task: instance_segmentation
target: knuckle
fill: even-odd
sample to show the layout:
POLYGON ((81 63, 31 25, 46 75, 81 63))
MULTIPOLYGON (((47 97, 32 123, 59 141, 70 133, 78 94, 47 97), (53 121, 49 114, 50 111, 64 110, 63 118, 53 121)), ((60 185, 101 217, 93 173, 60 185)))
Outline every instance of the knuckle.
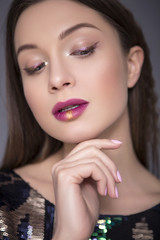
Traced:
POLYGON ((93 158, 91 164, 91 165, 92 170, 95 170, 98 166, 96 162, 96 160, 97 159, 93 158))
POLYGON ((106 177, 107 183, 108 185, 113 186, 115 185, 115 181, 112 175, 108 175, 110 176, 106 177))
POLYGON ((95 142, 95 140, 91 139, 93 140, 87 140, 80 143, 79 146, 83 147, 87 147, 94 146, 95 142))
POLYGON ((94 158, 91 158, 90 163, 92 168, 96 166, 97 165, 96 161, 98 161, 94 158))
POLYGON ((98 166, 96 167, 101 168, 101 164, 99 163, 100 159, 99 157, 93 157, 92 160, 93 158, 92 162, 94 163, 95 167, 98 166))
POLYGON ((104 186, 107 186, 108 184, 108 179, 106 178, 103 179, 104 186))
POLYGON ((64 169, 65 170, 62 166, 58 165, 60 164, 55 164, 52 168, 52 173, 53 177, 63 178, 65 173, 64 169))
POLYGON ((117 168, 115 164, 110 160, 110 164, 107 166, 108 168, 115 177, 117 174, 117 168))
POLYGON ((80 143, 79 142, 78 146, 82 147, 82 148, 86 146, 88 146, 88 141, 85 141, 80 143))
POLYGON ((52 174, 54 174, 56 170, 60 163, 58 162, 59 163, 55 163, 52 167, 51 172, 52 170, 52 174))
POLYGON ((116 168, 115 164, 113 164, 112 167, 114 173, 117 174, 117 166, 116 168))
POLYGON ((58 179, 61 180, 61 179, 65 179, 66 172, 64 168, 60 167, 59 166, 56 170, 56 174, 58 179))
POLYGON ((95 157, 97 155, 98 151, 96 147, 92 146, 89 147, 90 154, 94 155, 95 157))
POLYGON ((107 184, 108 188, 108 192, 111 197, 114 197, 115 195, 115 188, 116 186, 114 181, 112 182, 108 182, 107 184))

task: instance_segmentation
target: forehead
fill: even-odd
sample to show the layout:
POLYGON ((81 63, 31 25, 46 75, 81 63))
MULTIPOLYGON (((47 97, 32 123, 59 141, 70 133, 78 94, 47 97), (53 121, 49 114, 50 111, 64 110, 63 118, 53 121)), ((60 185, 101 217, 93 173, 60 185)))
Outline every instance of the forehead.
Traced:
POLYGON ((57 38, 63 30, 67 29, 67 28, 77 24, 87 22, 85 23, 90 23, 94 25, 98 28, 102 29, 104 32, 109 30, 115 33, 115 30, 102 18, 98 12, 82 4, 73 1, 67 0, 46 0, 31 6, 24 11, 20 16, 15 30, 15 43, 16 47, 22 44, 26 44, 26 41, 33 42, 37 40, 37 36, 40 36, 41 39, 45 38, 45 36, 50 36, 53 41, 53 37, 57 38))

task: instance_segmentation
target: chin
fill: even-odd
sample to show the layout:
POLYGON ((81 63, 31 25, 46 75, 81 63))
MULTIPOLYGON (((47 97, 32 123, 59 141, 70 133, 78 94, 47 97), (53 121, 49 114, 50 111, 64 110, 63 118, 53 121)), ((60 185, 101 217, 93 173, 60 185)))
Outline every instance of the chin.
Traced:
POLYGON ((81 142, 93 139, 100 138, 100 132, 96 131, 98 132, 93 131, 93 129, 90 131, 85 130, 87 129, 83 130, 85 129, 82 130, 81 128, 81 131, 72 131, 72 133, 68 133, 67 135, 67 133, 60 136, 52 136, 55 138, 58 140, 59 140, 65 143, 76 144, 80 143, 81 142))

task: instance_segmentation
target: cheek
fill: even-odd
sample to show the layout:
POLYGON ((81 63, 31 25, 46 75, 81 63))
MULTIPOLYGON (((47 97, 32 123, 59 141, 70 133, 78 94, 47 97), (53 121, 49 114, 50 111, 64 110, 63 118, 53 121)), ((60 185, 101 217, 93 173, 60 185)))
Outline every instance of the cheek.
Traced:
POLYGON ((120 114, 126 108, 128 97, 127 78, 126 72, 124 71, 124 67, 122 64, 115 61, 114 60, 114 64, 110 64, 110 62, 104 70, 102 76, 101 74, 102 80, 101 89, 102 101, 105 102, 106 106, 111 113, 114 114, 120 114))
POLYGON ((112 103, 111 105, 115 103, 116 104, 118 104, 126 100, 127 94, 128 90, 127 92, 126 78, 121 69, 113 67, 114 68, 109 67, 111 68, 104 70, 103 74, 101 76, 102 81, 100 86, 100 90, 101 94, 104 98, 104 100, 108 100, 107 99, 112 103))
POLYGON ((89 73, 84 76, 87 85, 84 89, 86 95, 88 90, 88 95, 90 98, 93 106, 92 111, 94 114, 95 123, 99 122, 104 128, 107 127, 107 128, 117 121, 121 117, 125 111, 127 107, 128 98, 127 77, 127 72, 125 68, 124 64, 121 59, 110 58, 109 60, 105 59, 98 60, 96 65, 91 67, 89 71, 84 72, 89 73))
POLYGON ((36 118, 39 118, 41 115, 42 111, 44 107, 46 97, 44 95, 43 87, 40 87, 40 83, 39 85, 33 83, 29 83, 27 82, 23 84, 24 92, 25 97, 28 104, 33 114, 36 118))
POLYGON ((83 78, 83 82, 85 86, 84 91, 90 90, 89 91, 89 95, 94 95, 96 99, 96 101, 100 101, 105 102, 109 104, 114 103, 114 102, 118 104, 119 102, 126 101, 128 91, 127 84, 127 71, 123 61, 122 60, 122 56, 116 58, 117 55, 113 56, 115 57, 109 56, 111 57, 98 59, 95 63, 90 66, 85 66, 83 70, 79 76, 80 76, 81 82, 83 78))

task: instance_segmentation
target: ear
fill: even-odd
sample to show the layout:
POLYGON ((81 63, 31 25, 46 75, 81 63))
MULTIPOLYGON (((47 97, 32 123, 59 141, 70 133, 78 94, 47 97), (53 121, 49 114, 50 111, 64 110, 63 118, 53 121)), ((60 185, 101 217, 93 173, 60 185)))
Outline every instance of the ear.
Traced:
POLYGON ((135 46, 131 48, 128 55, 128 84, 127 84, 129 89, 130 88, 134 87, 138 80, 140 76, 143 63, 144 59, 144 53, 142 48, 138 46, 135 46))

